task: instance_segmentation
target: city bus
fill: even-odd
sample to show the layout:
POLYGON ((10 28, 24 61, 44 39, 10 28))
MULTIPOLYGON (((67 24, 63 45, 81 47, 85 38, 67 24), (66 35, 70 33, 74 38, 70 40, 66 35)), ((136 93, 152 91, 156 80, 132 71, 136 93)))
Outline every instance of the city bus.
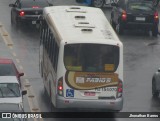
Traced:
POLYGON ((49 96, 53 105, 57 109, 90 109, 94 109, 119 111, 122 110, 123 104, 123 45, 115 32, 108 21, 101 9, 92 7, 80 6, 54 6, 50 7, 45 7, 43 11, 42 20, 40 23, 40 57, 39 61, 40 69, 40 73, 43 79, 44 87, 45 90, 49 96))

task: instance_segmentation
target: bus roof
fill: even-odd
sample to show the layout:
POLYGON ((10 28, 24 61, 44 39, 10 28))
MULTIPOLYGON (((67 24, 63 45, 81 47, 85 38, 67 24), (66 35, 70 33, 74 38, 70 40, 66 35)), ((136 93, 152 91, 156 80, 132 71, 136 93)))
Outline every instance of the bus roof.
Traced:
POLYGON ((53 6, 51 7, 45 7, 43 13, 43 15, 49 26, 52 30, 53 31, 57 32, 60 41, 75 43, 79 42, 79 39, 81 42, 87 40, 88 43, 93 42, 91 43, 96 43, 98 39, 98 43, 109 43, 113 44, 114 42, 115 44, 117 43, 121 44, 121 42, 117 36, 117 35, 111 26, 104 14, 102 10, 98 8, 82 6, 53 6), (54 30, 53 28, 54 26, 54 30))

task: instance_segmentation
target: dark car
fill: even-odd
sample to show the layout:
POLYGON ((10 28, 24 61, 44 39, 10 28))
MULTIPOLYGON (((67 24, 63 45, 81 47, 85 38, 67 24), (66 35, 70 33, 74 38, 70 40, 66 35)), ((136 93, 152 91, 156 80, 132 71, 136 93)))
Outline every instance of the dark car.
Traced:
POLYGON ((20 73, 16 67, 13 61, 14 60, 4 58, 0 58, 0 76, 16 76, 20 83, 21 86, 20 77, 24 75, 24 73, 20 73))
POLYGON ((160 92, 160 67, 154 74, 152 78, 152 93, 153 97, 158 97, 160 92))
POLYGON ((23 23, 27 23, 27 22, 29 23, 36 24, 36 20, 38 20, 40 14, 41 15, 43 11, 44 6, 45 7, 53 5, 46 0, 15 0, 15 2, 13 4, 9 4, 10 7, 12 7, 11 10, 11 24, 19 25, 23 23))
POLYGON ((152 36, 157 36, 158 32, 158 28, 159 20, 158 13, 155 6, 154 6, 152 1, 144 0, 120 0, 116 3, 112 3, 113 9, 112 7, 111 16, 111 20, 110 20, 112 27, 116 30, 118 34, 123 34, 124 30, 127 29, 140 29, 146 31, 150 31, 152 32, 152 36))

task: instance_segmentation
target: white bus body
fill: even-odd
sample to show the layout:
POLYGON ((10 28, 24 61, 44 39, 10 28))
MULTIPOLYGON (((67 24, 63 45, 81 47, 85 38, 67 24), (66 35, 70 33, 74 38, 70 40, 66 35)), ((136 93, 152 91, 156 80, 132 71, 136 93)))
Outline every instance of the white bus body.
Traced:
POLYGON ((56 108, 73 108, 100 109, 113 110, 120 111, 123 106, 123 45, 112 28, 101 9, 97 8, 88 7, 82 6, 55 6, 53 7, 48 7, 44 8, 43 15, 44 20, 41 22, 40 53, 40 71, 43 78, 44 86, 46 90, 50 97, 53 104, 56 108))

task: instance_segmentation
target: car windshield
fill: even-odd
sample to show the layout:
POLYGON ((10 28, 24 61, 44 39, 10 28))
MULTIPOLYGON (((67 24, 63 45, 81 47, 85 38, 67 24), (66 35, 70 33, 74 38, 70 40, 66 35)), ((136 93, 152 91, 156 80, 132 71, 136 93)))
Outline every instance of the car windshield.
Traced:
POLYGON ((16 71, 13 65, 14 64, 0 64, 0 76, 16 76, 16 71))
POLYGON ((152 2, 138 1, 140 2, 129 2, 128 5, 128 9, 132 11, 145 11, 149 12, 154 10, 154 8, 152 2))
POLYGON ((20 93, 19 86, 17 83, 0 83, 0 98, 13 97, 20 97, 20 93))
POLYGON ((64 48, 64 64, 67 70, 74 71, 94 72, 105 72, 110 71, 108 72, 113 72, 117 69, 119 62, 119 48, 120 47, 111 45, 93 44, 66 44, 64 48))
POLYGON ((27 8, 38 7, 42 8, 48 6, 48 2, 47 4, 46 0, 22 0, 21 3, 21 8, 27 8))

